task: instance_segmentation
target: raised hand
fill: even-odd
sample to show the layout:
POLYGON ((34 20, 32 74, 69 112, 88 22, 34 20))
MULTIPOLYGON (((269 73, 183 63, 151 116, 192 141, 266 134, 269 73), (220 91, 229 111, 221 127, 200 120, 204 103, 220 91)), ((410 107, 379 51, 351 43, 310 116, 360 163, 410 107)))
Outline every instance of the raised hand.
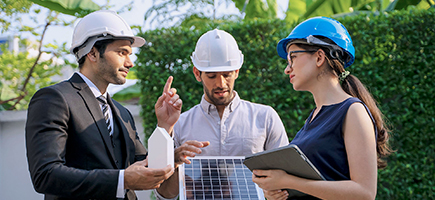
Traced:
POLYGON ((172 134, 173 127, 179 118, 180 114, 181 114, 182 100, 180 99, 178 94, 176 94, 177 90, 175 88, 171 88, 173 78, 171 75, 167 80, 163 90, 162 95, 158 99, 155 105, 155 111, 157 118, 159 127, 165 128, 168 133, 172 134))

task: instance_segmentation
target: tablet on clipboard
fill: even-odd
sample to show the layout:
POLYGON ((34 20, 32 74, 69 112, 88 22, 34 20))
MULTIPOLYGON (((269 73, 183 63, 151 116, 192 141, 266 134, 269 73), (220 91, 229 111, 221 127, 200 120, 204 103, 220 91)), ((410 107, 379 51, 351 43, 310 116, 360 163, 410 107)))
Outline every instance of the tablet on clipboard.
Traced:
MULTIPOLYGON (((281 169, 285 171, 289 174, 304 178, 316 180, 326 180, 309 160, 301 150, 295 144, 290 144, 290 145, 257 153, 246 157, 244 163, 252 172, 255 169, 260 169, 264 170, 271 169, 281 169)), ((306 194, 296 190, 287 189, 290 197, 295 197, 310 196, 306 194)))

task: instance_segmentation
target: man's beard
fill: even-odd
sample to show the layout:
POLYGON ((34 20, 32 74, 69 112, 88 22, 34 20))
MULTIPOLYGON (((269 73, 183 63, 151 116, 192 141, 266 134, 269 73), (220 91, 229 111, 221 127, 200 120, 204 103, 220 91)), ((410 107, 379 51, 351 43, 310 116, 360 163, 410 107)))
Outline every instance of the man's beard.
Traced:
POLYGON ((224 88, 220 88, 212 89, 211 93, 209 93, 209 92, 205 86, 204 85, 204 90, 208 98, 211 102, 212 104, 217 105, 226 105, 230 103, 233 97, 233 90, 231 89, 224 88), (220 90, 220 91, 224 90, 228 90, 228 91, 230 95, 227 97, 215 98, 213 95, 215 90, 220 90))

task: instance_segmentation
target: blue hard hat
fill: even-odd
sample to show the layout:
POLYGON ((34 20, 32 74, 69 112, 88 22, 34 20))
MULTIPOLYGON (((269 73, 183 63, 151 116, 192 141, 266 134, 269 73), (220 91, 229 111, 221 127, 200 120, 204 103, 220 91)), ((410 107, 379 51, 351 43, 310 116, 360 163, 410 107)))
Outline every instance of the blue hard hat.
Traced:
POLYGON ((320 45, 326 44, 325 42, 321 43, 311 42, 310 44, 310 38, 315 38, 316 36, 325 37, 330 39, 346 53, 348 58, 344 62, 344 66, 345 68, 349 66, 354 62, 355 58, 355 49, 352 43, 351 37, 345 27, 341 23, 336 20, 326 17, 313 17, 297 25, 287 37, 279 41, 277 48, 278 55, 283 58, 287 60, 287 44, 291 41, 297 39, 307 39, 309 44, 320 45))

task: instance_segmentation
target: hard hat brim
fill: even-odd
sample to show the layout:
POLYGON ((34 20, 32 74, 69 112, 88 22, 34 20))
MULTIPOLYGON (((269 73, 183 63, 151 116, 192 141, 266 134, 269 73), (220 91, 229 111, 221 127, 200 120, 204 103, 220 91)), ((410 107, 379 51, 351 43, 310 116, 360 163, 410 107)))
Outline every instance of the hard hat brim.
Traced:
POLYGON ((205 67, 198 67, 194 65, 199 71, 206 72, 225 72, 238 70, 242 67, 240 66, 236 68, 233 66, 221 66, 205 67))
POLYGON ((236 61, 238 63, 234 65, 221 65, 209 66, 208 64, 204 65, 204 63, 199 63, 198 61, 200 60, 195 59, 195 52, 193 52, 191 58, 193 64, 199 71, 206 72, 223 72, 239 70, 242 66, 244 61, 244 57, 242 53, 240 51, 240 60, 236 61))
POLYGON ((287 59, 287 53, 288 55, 286 47, 288 42, 291 40, 293 40, 293 38, 285 38, 283 39, 278 42, 277 49, 278 54, 281 58, 286 59, 287 59))
POLYGON ((137 36, 135 36, 131 37, 135 40, 134 41, 131 46, 132 47, 141 47, 145 44, 146 40, 144 38, 137 36))

